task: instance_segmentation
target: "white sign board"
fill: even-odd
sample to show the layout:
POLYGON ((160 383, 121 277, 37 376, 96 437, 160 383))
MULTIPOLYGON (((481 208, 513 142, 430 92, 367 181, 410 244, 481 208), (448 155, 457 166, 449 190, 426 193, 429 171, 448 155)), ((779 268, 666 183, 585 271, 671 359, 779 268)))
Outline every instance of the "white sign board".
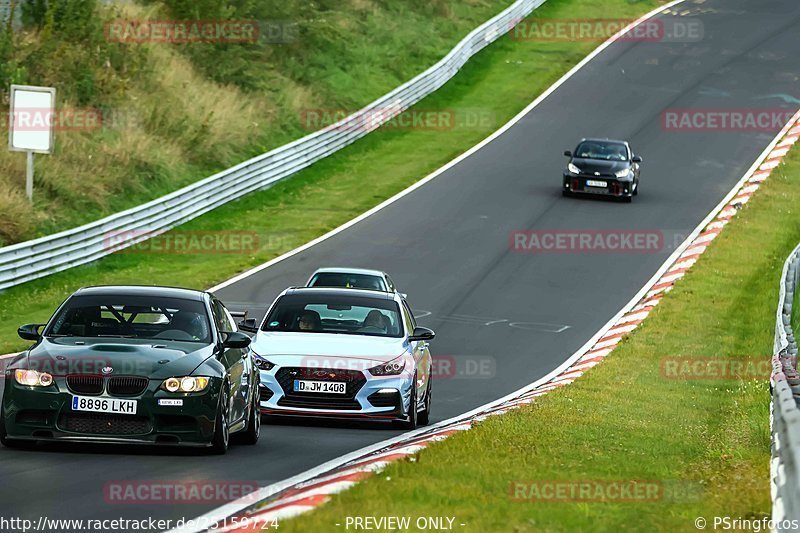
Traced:
POLYGON ((11 105, 9 117, 9 150, 14 151, 23 151, 50 154, 53 150, 56 90, 54 88, 11 85, 11 105))

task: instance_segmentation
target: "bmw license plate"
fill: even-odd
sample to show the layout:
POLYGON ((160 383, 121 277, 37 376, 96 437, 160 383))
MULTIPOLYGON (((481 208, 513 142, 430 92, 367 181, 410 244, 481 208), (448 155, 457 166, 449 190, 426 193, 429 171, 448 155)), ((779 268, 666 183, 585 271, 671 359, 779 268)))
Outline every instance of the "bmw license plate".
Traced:
POLYGON ((308 380, 294 380, 294 392, 327 393, 346 394, 346 383, 342 382, 312 381, 308 380))
POLYGON ((82 411, 106 413, 135 415, 137 410, 137 400, 127 400, 107 398, 72 396, 72 411, 82 411))
POLYGON ((586 185, 590 187, 599 187, 603 188, 607 187, 607 182, 605 181, 593 180, 586 180, 586 185))

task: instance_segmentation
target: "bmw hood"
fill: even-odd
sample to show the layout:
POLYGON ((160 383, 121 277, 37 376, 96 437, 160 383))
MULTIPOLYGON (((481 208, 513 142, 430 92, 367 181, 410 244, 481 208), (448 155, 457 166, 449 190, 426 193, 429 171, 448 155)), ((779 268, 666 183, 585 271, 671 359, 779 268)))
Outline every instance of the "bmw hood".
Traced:
POLYGON ((130 339, 106 339, 69 337, 67 338, 47 338, 13 361, 11 368, 27 368, 62 376, 69 374, 120 375, 131 375, 142 376, 156 379, 182 375, 189 375, 213 353, 213 346, 189 342, 130 339))
POLYGON ((572 158, 571 162, 580 169, 582 174, 586 174, 613 175, 619 171, 630 167, 630 163, 626 161, 609 161, 593 159, 572 158))
POLYGON ((393 338, 373 336, 321 333, 273 332, 259 331, 253 341, 252 348, 255 353, 281 366, 325 366, 336 363, 337 360, 360 361, 379 364, 393 360, 409 350, 405 338, 393 338))

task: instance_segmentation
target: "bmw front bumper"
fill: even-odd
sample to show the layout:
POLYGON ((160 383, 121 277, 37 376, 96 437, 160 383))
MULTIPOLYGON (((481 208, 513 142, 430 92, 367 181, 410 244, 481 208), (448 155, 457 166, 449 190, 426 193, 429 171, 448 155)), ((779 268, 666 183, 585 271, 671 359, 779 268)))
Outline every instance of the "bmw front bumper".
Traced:
POLYGON ((57 377, 50 387, 30 387, 19 385, 12 379, 7 380, 2 402, 3 415, 8 439, 28 440, 94 442, 129 444, 155 444, 189 446, 209 446, 213 436, 217 410, 220 380, 212 380, 206 392, 195 394, 173 394, 159 389, 161 380, 151 380, 145 391, 139 395, 128 397, 111 396, 104 394, 90 396, 98 399, 116 399, 133 400, 137 402, 135 414, 115 414, 72 410, 72 396, 89 396, 70 392, 63 377, 57 377), (182 405, 159 405, 159 399, 182 399, 182 405))

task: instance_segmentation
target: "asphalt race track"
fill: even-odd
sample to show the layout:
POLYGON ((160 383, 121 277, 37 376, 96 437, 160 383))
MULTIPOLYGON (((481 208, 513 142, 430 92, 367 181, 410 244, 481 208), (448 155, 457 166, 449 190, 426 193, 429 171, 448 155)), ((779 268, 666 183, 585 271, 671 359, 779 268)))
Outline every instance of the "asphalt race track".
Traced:
MULTIPOLYGON (((800 105, 800 4, 795 0, 708 0, 698 5, 687 1, 673 9, 686 14, 678 20, 701 22, 704 36, 696 42, 618 42, 606 49, 503 135, 434 180, 362 222, 313 247, 218 292, 231 308, 262 311, 284 287, 303 284, 314 269, 321 266, 354 266, 380 268, 390 272, 424 325, 436 330, 433 353, 455 363, 469 375, 439 377, 434 383, 433 422, 454 416, 524 386, 551 371, 583 344, 641 288, 678 244, 723 198, 778 131, 667 131, 661 123, 661 112, 671 109, 797 109, 800 105), (566 160, 561 154, 585 135, 629 139, 635 152, 643 157, 641 192, 631 204, 560 196, 561 174, 566 160), (513 230, 542 230, 639 230, 663 234, 663 246, 653 253, 517 253, 509 248, 513 230)), ((223 503, 118 505, 107 503, 103 493, 107 482, 117 480, 175 481, 195 479, 254 481, 266 486, 343 454, 398 434, 395 429, 303 422, 267 424, 257 447, 234 446, 225 457, 205 456, 196 452, 91 446, 40 445, 35 451, 0 450, 2 516, 32 518, 192 518, 223 503)))

